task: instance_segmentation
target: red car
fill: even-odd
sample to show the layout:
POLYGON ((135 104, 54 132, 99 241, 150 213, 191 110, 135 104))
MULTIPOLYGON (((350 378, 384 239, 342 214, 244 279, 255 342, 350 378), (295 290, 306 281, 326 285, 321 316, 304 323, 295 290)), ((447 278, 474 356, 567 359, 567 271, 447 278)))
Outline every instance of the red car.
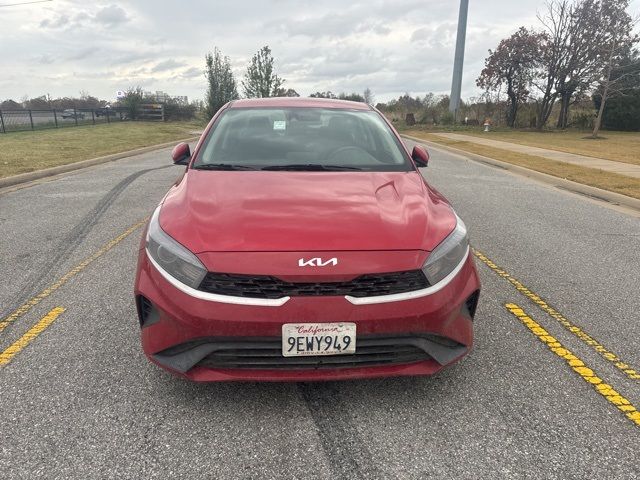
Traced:
POLYGON ((135 289, 144 352, 150 360, 161 367, 195 381, 307 381, 432 374, 465 356, 473 344, 473 321, 481 285, 470 253, 466 227, 445 198, 426 182, 417 167, 426 167, 429 154, 418 145, 410 155, 397 133, 379 112, 365 104, 334 100, 277 98, 234 101, 222 108, 211 121, 192 154, 185 143, 173 149, 173 161, 187 169, 153 213, 140 246, 135 289))

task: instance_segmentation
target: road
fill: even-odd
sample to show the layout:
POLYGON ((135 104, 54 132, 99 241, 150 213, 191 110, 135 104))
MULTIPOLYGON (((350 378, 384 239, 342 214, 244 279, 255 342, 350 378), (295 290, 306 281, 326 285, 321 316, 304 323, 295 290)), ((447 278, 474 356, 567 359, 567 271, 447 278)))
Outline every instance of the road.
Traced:
POLYGON ((326 478, 363 479, 594 478, 630 479, 640 477, 640 418, 633 413, 640 401, 640 353, 640 248, 640 218, 501 170, 435 150, 425 177, 448 197, 470 229, 484 288, 476 320, 476 348, 465 360, 433 377, 311 384, 193 384, 173 377, 147 362, 142 353, 131 289, 141 231, 136 225, 150 213, 179 174, 179 167, 170 166, 168 149, 81 171, 27 188, 0 194, 0 320, 0 428, 0 477, 9 479, 172 478, 326 478))

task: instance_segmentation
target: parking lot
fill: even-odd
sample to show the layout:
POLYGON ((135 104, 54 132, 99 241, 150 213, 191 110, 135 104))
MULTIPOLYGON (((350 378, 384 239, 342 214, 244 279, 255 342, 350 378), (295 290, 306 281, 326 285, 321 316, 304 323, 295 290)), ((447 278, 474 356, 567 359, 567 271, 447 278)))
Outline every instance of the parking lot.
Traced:
POLYGON ((0 268, 4 280, 0 285, 0 408, 2 412, 0 467, 3 478, 464 478, 639 478, 637 451, 640 443, 640 316, 640 215, 432 148, 432 161, 423 175, 451 201, 468 226, 483 286, 476 322, 475 350, 461 362, 433 377, 308 384, 194 384, 178 379, 148 363, 141 351, 132 287, 142 224, 180 173, 165 149, 59 177, 39 184, 0 193, 0 268))

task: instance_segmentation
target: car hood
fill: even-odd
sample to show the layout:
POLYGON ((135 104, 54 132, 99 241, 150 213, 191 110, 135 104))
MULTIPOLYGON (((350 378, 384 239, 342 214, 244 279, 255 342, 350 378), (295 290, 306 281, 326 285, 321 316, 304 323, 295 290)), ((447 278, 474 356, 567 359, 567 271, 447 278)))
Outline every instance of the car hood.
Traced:
POLYGON ((260 252, 398 250, 433 250, 453 229, 457 220, 446 200, 436 191, 427 185, 418 172, 328 172, 200 171, 190 169, 165 197, 160 216, 160 223, 163 230, 194 253, 215 252, 260 252))

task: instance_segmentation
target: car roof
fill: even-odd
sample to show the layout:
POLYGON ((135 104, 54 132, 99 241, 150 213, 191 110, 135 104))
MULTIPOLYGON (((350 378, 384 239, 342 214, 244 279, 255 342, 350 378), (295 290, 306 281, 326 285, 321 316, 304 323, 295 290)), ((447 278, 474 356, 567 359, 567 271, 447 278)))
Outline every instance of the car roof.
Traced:
POLYGON ((369 110, 372 108, 366 103, 334 99, 315 98, 293 97, 271 97, 269 98, 241 99, 232 102, 229 108, 300 108, 321 108, 359 110, 369 110))

